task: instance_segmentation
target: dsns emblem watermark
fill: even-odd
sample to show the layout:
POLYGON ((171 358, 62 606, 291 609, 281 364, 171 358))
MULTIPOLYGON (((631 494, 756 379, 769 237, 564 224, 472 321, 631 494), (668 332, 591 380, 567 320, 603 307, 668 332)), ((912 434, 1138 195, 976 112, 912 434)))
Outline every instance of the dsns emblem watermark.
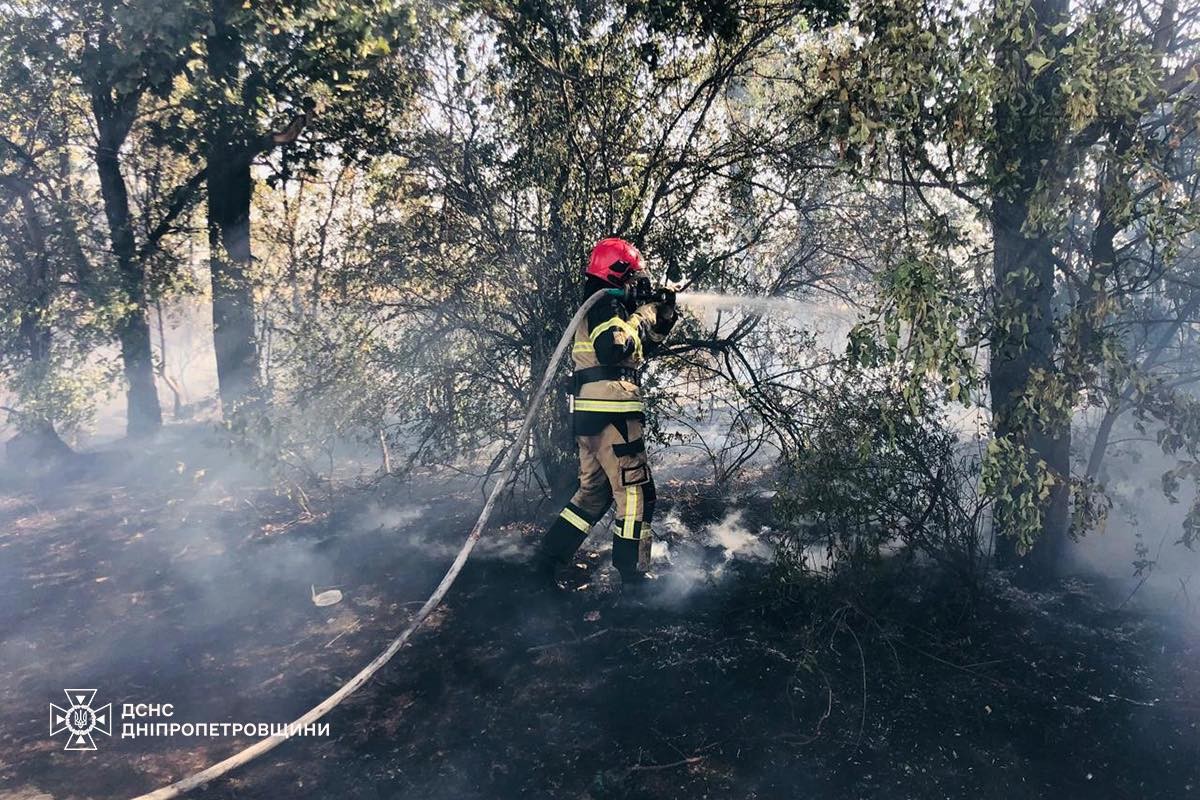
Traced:
POLYGON ((64 709, 52 703, 50 707, 50 736, 65 732, 69 735, 65 750, 92 751, 97 749, 92 735, 95 731, 111 737, 112 725, 112 708, 110 703, 98 708, 92 706, 97 690, 93 689, 68 689, 64 691, 68 699, 68 707, 64 709))

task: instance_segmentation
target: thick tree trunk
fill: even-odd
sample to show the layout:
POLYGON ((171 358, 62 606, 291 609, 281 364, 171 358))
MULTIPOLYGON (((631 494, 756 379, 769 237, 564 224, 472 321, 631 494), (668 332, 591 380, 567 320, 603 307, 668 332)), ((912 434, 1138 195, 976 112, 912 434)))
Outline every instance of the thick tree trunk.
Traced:
MULTIPOLYGON (((1031 0, 1032 19, 1020 18, 1020 24, 1031 24, 1032 35, 1012 40, 996 50, 997 69, 1009 73, 1016 88, 1000 95, 993 108, 997 136, 990 158, 996 181, 992 199, 992 221, 994 245, 993 275, 999 324, 991 342, 990 383, 994 434, 1031 450, 1031 469, 1042 460, 1056 481, 1047 497, 1039 497, 1037 485, 1020 486, 1019 491, 1032 493, 1044 523, 1027 558, 1019 560, 1018 540, 1003 514, 997 516, 995 553, 1001 565, 1026 567, 1036 579, 1048 579, 1057 572, 1070 525, 1070 422, 1049 409, 1030 409, 1023 404, 1037 372, 1054 373, 1055 318, 1055 271, 1051 239, 1029 222, 1044 165, 1052 158, 1059 134, 1055 102, 1057 75, 1050 69, 1034 74, 1025 58, 1031 49, 1059 36, 1052 31, 1067 16, 1067 0, 1031 0)), ((998 21, 1008 24, 1020 9, 998 1, 996 8, 998 21)))
MULTIPOLYGON (((227 107, 222 109, 211 135, 207 156, 208 230, 210 251, 213 333, 219 388, 225 419, 230 420, 240 407, 261 403, 259 352, 255 324, 253 295, 248 273, 251 266, 250 210, 253 185, 251 170, 250 127, 244 118, 252 113, 243 108, 227 107)), ((207 39, 208 64, 211 76, 217 84, 231 90, 238 85, 238 73, 242 55, 242 40, 228 19, 236 6, 228 0, 212 0, 212 32, 207 39)))
POLYGON ((155 384, 149 325, 145 315, 145 308, 139 306, 122 319, 118 331, 125 377, 127 382, 127 435, 133 437, 152 434, 162 426, 162 414, 155 384))
POLYGON ((150 333, 146 307, 145 276, 136 248, 127 189, 121 169, 119 151, 127 136, 132 115, 128 109, 117 109, 104 97, 94 94, 93 107, 100 134, 96 157, 100 186, 123 298, 130 305, 119 321, 118 333, 127 388, 127 435, 132 436, 146 435, 158 430, 162 423, 161 409, 155 385, 150 333))
POLYGON ((252 291, 247 272, 251 263, 250 228, 249 224, 251 181, 249 165, 212 168, 227 157, 218 146, 209 152, 208 209, 213 332, 219 388, 224 413, 227 418, 242 404, 260 401, 259 360, 252 291))
MULTIPOLYGON (((991 345, 990 384, 994 435, 1029 448, 1032 452, 1031 468, 1041 459, 1057 480, 1047 498, 1038 500, 1044 526, 1037 539, 1029 566, 1044 578, 1055 574, 1069 527, 1070 423, 1050 419, 1048 414, 1029 415, 1022 403, 1035 371, 1053 371, 1054 325, 1054 267, 1049 243, 1022 234, 1028 208, 999 198, 993 204, 994 270, 998 312, 1003 319, 1022 320, 1028 327, 1027 334, 1022 323, 995 334, 991 345)), ((997 522, 996 555, 1002 566, 1015 566, 1018 562, 1017 539, 1001 517, 997 522)), ((1036 492, 1037 486, 1025 486, 1023 491, 1036 492)))
POLYGON ((25 469, 58 464, 74 455, 74 451, 59 436, 51 424, 44 420, 32 420, 20 425, 18 432, 5 443, 5 453, 10 462, 21 465, 25 469))

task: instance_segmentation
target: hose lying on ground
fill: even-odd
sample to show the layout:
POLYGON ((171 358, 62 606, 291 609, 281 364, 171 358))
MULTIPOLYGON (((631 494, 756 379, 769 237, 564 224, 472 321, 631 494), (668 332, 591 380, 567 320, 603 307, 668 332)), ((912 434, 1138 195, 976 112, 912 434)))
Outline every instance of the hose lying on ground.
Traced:
MULTIPOLYGON (((558 365, 575 330, 590 309, 608 290, 601 290, 589 297, 577 311, 557 344, 540 383, 533 395, 519 432, 509 451, 477 521, 441 581, 403 631, 377 656, 338 690, 289 725, 296 728, 311 724, 320 719, 363 685, 398 652, 444 598, 457 577, 482 534, 495 502, 528 438, 534 417, 553 379, 558 365)), ((220 777, 270 751, 287 739, 281 736, 268 736, 225 759, 181 780, 138 797, 133 800, 165 800, 176 797, 220 777)))

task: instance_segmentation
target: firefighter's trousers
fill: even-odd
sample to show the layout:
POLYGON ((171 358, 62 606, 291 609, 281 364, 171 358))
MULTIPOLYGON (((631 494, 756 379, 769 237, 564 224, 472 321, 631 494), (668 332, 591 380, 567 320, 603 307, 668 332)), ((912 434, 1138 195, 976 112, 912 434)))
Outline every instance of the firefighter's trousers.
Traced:
POLYGON ((642 421, 635 419, 617 419, 594 435, 576 436, 580 459, 579 488, 545 535, 542 545, 542 555, 553 562, 566 563, 586 537, 592 525, 602 517, 615 499, 616 510, 613 528, 613 563, 625 580, 636 579, 649 563, 652 519, 656 494, 645 451, 642 421))

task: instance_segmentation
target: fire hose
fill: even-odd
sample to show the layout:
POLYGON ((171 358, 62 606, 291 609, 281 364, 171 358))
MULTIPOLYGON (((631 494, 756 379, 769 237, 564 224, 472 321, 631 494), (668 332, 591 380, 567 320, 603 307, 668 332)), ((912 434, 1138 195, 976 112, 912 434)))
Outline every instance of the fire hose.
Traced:
MULTIPOLYGON (((605 295, 627 296, 621 289, 606 289, 594 293, 577 310, 557 344, 539 384, 532 397, 518 434, 511 447, 475 524, 442 579, 402 632, 379 654, 339 689, 291 723, 286 730, 298 730, 319 720, 361 687, 395 656, 443 599, 455 581, 481 536, 497 499, 529 436, 533 420, 552 382, 557 368, 575 330, 591 308, 605 295)), ((233 755, 183 779, 138 797, 133 800, 166 800, 180 796, 262 756, 285 741, 287 736, 267 736, 233 755)), ((642 291, 636 296, 646 299, 645 287, 640 287, 642 291)))

